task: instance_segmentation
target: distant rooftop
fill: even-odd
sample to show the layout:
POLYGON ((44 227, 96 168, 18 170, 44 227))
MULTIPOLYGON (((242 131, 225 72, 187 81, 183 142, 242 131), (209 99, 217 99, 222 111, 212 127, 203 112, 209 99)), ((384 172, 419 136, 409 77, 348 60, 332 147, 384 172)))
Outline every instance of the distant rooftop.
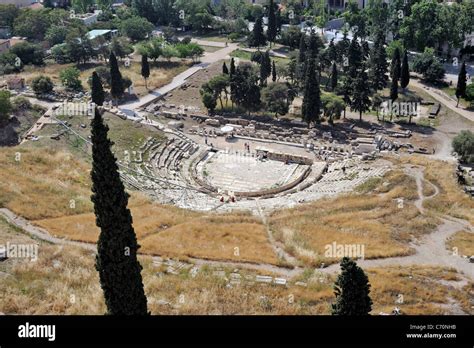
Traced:
POLYGON ((87 33, 89 39, 92 40, 98 37, 105 35, 109 33, 115 32, 118 30, 107 30, 101 29, 103 30, 92 30, 87 33))

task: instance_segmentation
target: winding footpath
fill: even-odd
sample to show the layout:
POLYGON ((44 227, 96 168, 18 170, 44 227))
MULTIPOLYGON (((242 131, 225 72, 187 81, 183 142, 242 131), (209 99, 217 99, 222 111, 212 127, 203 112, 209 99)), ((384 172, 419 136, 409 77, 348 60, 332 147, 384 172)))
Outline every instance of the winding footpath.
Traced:
MULTIPOLYGON (((423 236, 420 240, 409 245, 416 251, 412 255, 379 259, 361 259, 356 262, 363 268, 369 268, 391 266, 406 266, 413 265, 450 267, 474 280, 474 265, 465 258, 459 255, 455 255, 446 248, 445 241, 455 233, 462 230, 474 233, 474 227, 466 221, 448 216, 438 216, 441 222, 434 232, 423 236)), ((189 257, 187 259, 197 265, 207 265, 224 267, 243 268, 267 272, 290 278, 301 274, 305 269, 298 266, 298 260, 284 250, 284 246, 277 243, 273 237, 266 218, 257 203, 257 209, 267 230, 269 241, 277 255, 293 267, 286 267, 263 263, 228 261, 189 257)), ((6 208, 0 208, 0 214, 11 224, 21 229, 34 238, 53 244, 62 245, 70 245, 96 251, 96 244, 54 237, 44 229, 35 225, 6 208)), ((433 198, 439 194, 439 188, 424 178, 423 168, 415 166, 405 166, 405 172, 415 178, 417 186, 418 200, 414 203, 421 214, 426 214, 423 203, 426 199, 433 198), (425 197, 423 193, 423 182, 433 187, 434 191, 432 195, 425 197)), ((317 269, 321 272, 332 274, 339 271, 339 264, 333 264, 325 268, 317 269)), ((150 256, 159 256, 161 255, 140 254, 150 256)))

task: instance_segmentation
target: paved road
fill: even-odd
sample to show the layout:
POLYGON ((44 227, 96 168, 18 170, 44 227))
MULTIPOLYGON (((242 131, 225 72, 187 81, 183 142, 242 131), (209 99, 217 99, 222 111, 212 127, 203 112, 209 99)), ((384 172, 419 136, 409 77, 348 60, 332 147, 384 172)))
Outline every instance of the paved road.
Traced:
POLYGON ((453 111, 457 113, 463 117, 473 122, 474 122, 474 112, 469 111, 461 107, 456 107, 456 100, 452 98, 445 93, 443 91, 426 86, 415 79, 410 79, 410 85, 421 89, 427 93, 436 100, 453 111))
MULTIPOLYGON (((213 63, 227 58, 231 52, 238 48, 237 44, 231 42, 228 46, 214 52, 206 52, 202 58, 200 63, 193 66, 178 75, 168 84, 151 92, 137 101, 122 104, 118 107, 127 114, 132 114, 145 105, 175 89, 180 86, 191 76, 197 72, 213 63)), ((198 41, 201 42, 208 42, 206 41, 198 41)))

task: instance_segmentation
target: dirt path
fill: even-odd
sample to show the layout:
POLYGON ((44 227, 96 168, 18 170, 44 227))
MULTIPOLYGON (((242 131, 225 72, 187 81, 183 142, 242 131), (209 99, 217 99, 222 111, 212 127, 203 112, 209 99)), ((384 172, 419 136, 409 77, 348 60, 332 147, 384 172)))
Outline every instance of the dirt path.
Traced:
POLYGON ((456 101, 452 99, 445 93, 436 89, 426 86, 415 79, 413 79, 409 82, 413 85, 411 86, 417 87, 421 89, 443 105, 467 119, 474 122, 474 113, 464 109, 460 107, 456 107, 456 101))
MULTIPOLYGON (((474 228, 466 221, 447 216, 440 216, 441 224, 437 227, 435 231, 422 237, 419 241, 411 243, 411 247, 415 250, 415 254, 407 256, 380 259, 360 260, 357 261, 358 265, 364 268, 405 265, 411 265, 434 266, 451 267, 464 274, 474 280, 474 265, 470 263, 467 259, 453 253, 447 249, 445 243, 447 239, 455 233, 461 230, 465 230, 474 233, 474 228)), ((414 166, 407 166, 405 169, 406 173, 414 177, 416 181, 419 199, 415 201, 415 206, 419 209, 422 214, 426 214, 423 205, 424 200, 432 198, 439 194, 439 188, 432 183, 424 179, 423 168, 414 166), (432 186, 435 190, 433 194, 427 197, 423 196, 423 182, 427 183, 432 186)), ((339 264, 334 264, 320 271, 332 273, 339 271, 339 264)))
MULTIPOLYGON (((27 220, 23 218, 6 208, 0 208, 0 215, 4 217, 9 223, 21 229, 34 238, 38 239, 45 242, 58 245, 69 245, 79 247, 96 252, 96 244, 92 243, 81 242, 54 237, 45 230, 32 224, 27 220)), ((272 273, 289 278, 291 278, 297 275, 301 272, 301 269, 283 267, 270 264, 259 263, 211 260, 199 258, 187 257, 190 261, 197 265, 207 265, 224 267, 243 268, 272 273)), ((139 254, 146 256, 162 256, 157 254, 139 254)))

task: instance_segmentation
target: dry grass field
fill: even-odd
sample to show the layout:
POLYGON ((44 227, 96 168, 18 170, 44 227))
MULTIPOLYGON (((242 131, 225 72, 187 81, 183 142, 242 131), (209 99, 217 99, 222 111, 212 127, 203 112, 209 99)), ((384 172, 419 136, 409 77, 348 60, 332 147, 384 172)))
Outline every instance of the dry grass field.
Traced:
MULTIPOLYGON (((256 272, 239 270, 243 280, 241 284, 228 287, 226 279, 214 275, 215 268, 203 266, 194 278, 187 272, 157 276, 158 267, 153 264, 151 257, 143 256, 139 258, 143 268, 142 274, 151 314, 290 314, 330 314, 330 304, 334 299, 332 285, 336 275, 324 276, 308 268, 301 276, 289 280, 288 286, 284 286, 247 282, 245 276, 255 276, 256 272), (307 287, 296 285, 296 281, 305 281, 307 287)), ((95 257, 91 252, 72 246, 61 247, 33 240, 0 219, 0 243, 39 243, 39 258, 35 263, 25 259, 9 259, 0 263, 0 312, 7 314, 104 314, 105 307, 97 273, 94 267, 95 257)), ((463 282, 461 277, 452 270, 426 267, 389 267, 382 269, 366 269, 371 285, 371 296, 374 302, 372 314, 389 313, 397 305, 405 314, 472 313, 471 302, 473 294, 474 284, 463 282), (399 294, 403 295, 403 303, 396 303, 399 294)), ((226 272, 227 280, 234 269, 221 268, 226 272)))
POLYGON ((474 256, 474 234, 466 231, 459 231, 452 235, 446 242, 447 249, 455 252, 456 250, 459 255, 474 256))
MULTIPOLYGON (((75 158, 70 154, 43 149, 21 148, 0 150, 0 187, 2 191, 0 207, 5 207, 30 220, 35 224, 45 229, 55 236, 92 243, 97 241, 99 231, 95 224, 95 218, 90 200, 91 186, 89 175, 90 168, 88 164, 75 158), (16 161, 16 152, 21 152, 20 160, 16 161)), ((206 215, 170 206, 166 206, 153 203, 146 197, 136 192, 132 192, 129 204, 134 220, 134 225, 139 241, 142 245, 141 252, 183 257, 190 256, 221 260, 233 260, 251 262, 260 262, 276 264, 278 261, 268 241, 265 228, 258 220, 245 214, 206 215)))
POLYGON ((320 200, 288 210, 277 211, 271 216, 270 221, 271 228, 276 238, 281 241, 289 252, 308 265, 328 264, 338 262, 339 258, 325 257, 325 246, 333 243, 342 244, 358 244, 364 246, 365 258, 370 259, 411 254, 412 250, 408 245, 414 238, 431 231, 435 226, 435 221, 420 214, 413 203, 417 197, 415 180, 400 171, 390 171, 383 179, 374 179, 366 183, 356 191, 361 192, 320 200), (404 199, 401 205, 399 198, 404 199))
POLYGON ((425 167, 424 175, 425 179, 431 182, 440 189, 440 194, 424 202, 424 207, 437 213, 446 214, 451 216, 468 220, 472 224, 474 224, 474 200, 464 193, 457 182, 455 171, 455 164, 415 155, 416 156, 404 156, 397 159, 393 158, 393 163, 411 164, 425 167))

